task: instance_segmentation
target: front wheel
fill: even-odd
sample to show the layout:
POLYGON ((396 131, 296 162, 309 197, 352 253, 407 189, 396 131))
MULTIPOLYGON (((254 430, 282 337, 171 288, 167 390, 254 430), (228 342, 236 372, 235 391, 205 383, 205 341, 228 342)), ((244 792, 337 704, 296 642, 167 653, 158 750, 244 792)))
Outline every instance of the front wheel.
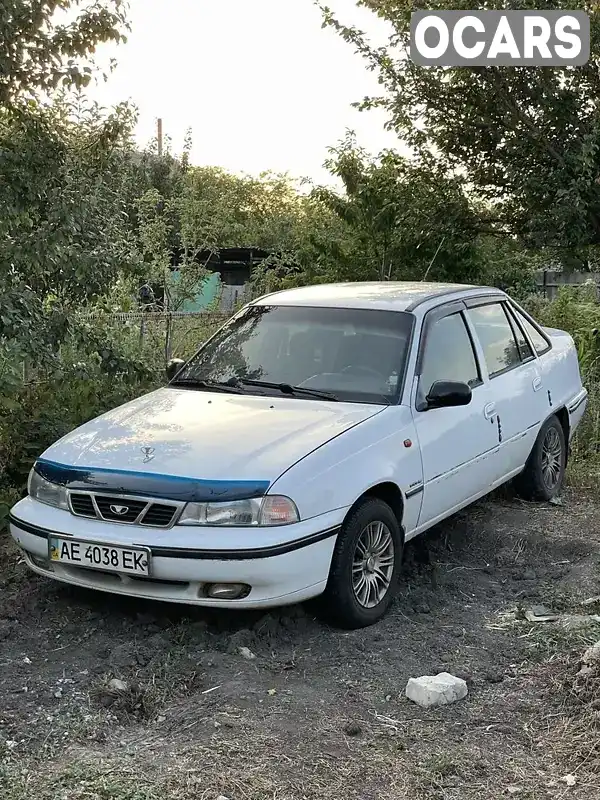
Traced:
POLYGON ((542 426, 524 470, 515 481, 515 485, 518 492, 524 499, 547 501, 557 496, 561 490, 564 480, 567 458, 566 440, 563 428, 557 417, 553 416, 542 426))
POLYGON ((376 498, 367 498, 353 510, 344 523, 336 544, 326 591, 319 601, 319 614, 333 624, 346 629, 357 629, 371 625, 380 620, 387 611, 396 593, 403 551, 403 539, 400 526, 392 509, 384 502, 376 498))

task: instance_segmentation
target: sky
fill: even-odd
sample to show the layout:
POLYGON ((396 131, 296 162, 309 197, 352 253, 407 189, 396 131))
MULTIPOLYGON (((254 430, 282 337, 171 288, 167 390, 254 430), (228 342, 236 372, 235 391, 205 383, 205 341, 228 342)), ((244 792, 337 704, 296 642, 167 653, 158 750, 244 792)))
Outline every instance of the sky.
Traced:
MULTIPOLYGON (((398 146, 397 136, 384 130, 385 114, 379 111, 359 112, 350 105, 366 96, 380 93, 376 75, 368 71, 365 61, 331 29, 321 29, 321 14, 311 0, 130 0, 131 31, 126 44, 101 46, 97 59, 101 67, 114 57, 119 64, 107 81, 91 88, 92 96, 106 106, 131 99, 139 109, 138 141, 143 146, 155 135, 157 117, 163 118, 164 133, 171 138, 174 152, 181 152, 186 129, 192 128, 193 141, 192 162, 199 165, 217 165, 238 173, 286 172, 297 178, 308 177, 317 182, 332 182, 323 166, 328 150, 342 139, 347 129, 356 131, 359 143, 371 152, 398 146)), ((361 27, 375 43, 385 43, 387 31, 385 24, 350 0, 328 0, 342 21, 361 27)))

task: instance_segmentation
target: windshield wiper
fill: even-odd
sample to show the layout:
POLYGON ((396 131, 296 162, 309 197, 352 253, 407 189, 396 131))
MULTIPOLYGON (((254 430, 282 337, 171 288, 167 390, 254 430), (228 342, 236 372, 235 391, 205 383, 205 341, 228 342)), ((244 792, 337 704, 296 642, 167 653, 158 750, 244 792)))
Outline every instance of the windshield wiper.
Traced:
POLYGON ((170 386, 187 388, 214 391, 218 391, 235 394, 242 394, 243 390, 239 387, 230 383, 223 383, 215 381, 201 379, 187 378, 180 378, 170 382, 170 386))
POLYGON ((286 395, 295 396, 301 395, 338 402, 339 400, 337 396, 330 392, 296 386, 285 383, 278 383, 263 381, 237 378, 231 381, 230 385, 235 386, 255 386, 259 388, 275 389, 286 395))

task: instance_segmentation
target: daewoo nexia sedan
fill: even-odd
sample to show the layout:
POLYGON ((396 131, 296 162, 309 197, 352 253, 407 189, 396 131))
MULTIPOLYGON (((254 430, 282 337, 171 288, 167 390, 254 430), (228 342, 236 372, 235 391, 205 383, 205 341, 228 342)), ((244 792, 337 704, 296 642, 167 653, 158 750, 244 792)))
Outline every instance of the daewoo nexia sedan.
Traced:
POLYGON ((261 298, 242 309, 187 362, 173 363, 168 385, 89 422, 54 444, 36 461, 29 478, 28 496, 12 508, 10 530, 34 572, 71 584, 126 595, 205 606, 245 609, 284 605, 319 597, 317 605, 332 623, 353 629, 379 621, 393 600, 406 542, 512 478, 526 499, 550 500, 561 490, 570 441, 588 402, 572 338, 562 331, 543 328, 503 292, 492 288, 424 283, 353 283, 293 289, 261 298))

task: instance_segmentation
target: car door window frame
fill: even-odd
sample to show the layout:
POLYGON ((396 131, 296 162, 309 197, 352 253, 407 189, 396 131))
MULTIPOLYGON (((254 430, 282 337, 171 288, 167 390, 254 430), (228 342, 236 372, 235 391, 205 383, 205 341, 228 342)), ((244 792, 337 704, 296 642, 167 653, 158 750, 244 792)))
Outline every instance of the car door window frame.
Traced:
MULTIPOLYGON (((465 304, 468 312, 470 309, 484 306, 499 305, 501 306, 512 334, 519 357, 518 363, 513 364, 495 372, 490 372, 485 353, 485 349, 473 320, 470 316, 469 321, 479 342, 487 374, 490 381, 502 376, 529 363, 535 359, 535 355, 523 360, 521 352, 509 310, 505 307, 509 304, 506 298, 496 297, 495 299, 479 297, 480 298, 466 299, 465 304)), ((527 337, 533 352, 537 352, 527 337)))
POLYGON ((529 346, 530 351, 530 355, 524 358, 521 352, 521 362, 524 364, 535 360, 536 356, 536 351, 533 345, 519 321, 513 309, 509 303, 504 303, 504 309, 516 339, 518 349, 521 351, 521 347, 519 343, 519 339, 516 330, 518 329, 529 346))
POLYGON ((531 346, 536 357, 540 357, 548 352, 552 349, 552 343, 548 336, 542 329, 540 325, 523 309, 515 302, 511 298, 508 302, 508 304, 516 319, 519 324, 519 315, 523 317, 533 328, 547 344, 546 348, 540 351, 538 351, 533 342, 526 329, 522 328, 524 333, 531 346))
POLYGON ((445 318, 456 314, 460 315, 463 324, 470 344, 477 373, 477 382, 472 385, 470 389, 475 390, 484 384, 482 367, 471 327, 465 315, 466 307, 465 302, 461 300, 435 307, 426 313, 421 328, 420 338, 414 374, 415 379, 413 403, 415 410, 421 413, 429 410, 425 404, 419 400, 418 394, 428 336, 433 326, 438 322, 445 318))

